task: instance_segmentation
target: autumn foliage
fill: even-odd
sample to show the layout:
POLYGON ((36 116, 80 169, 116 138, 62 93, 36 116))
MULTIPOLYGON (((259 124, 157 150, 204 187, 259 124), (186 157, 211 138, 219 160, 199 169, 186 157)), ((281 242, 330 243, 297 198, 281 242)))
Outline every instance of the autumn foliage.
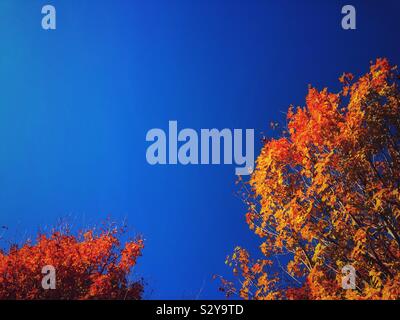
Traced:
POLYGON ((20 247, 13 244, 7 252, 0 252, 0 299, 136 299, 140 299, 143 291, 143 281, 130 281, 131 271, 140 255, 143 248, 143 241, 138 239, 122 244, 121 236, 126 231, 122 228, 108 227, 100 229, 97 233, 94 229, 84 232, 80 232, 76 237, 67 230, 54 231, 48 236, 40 233, 34 243, 28 241, 20 247), (56 273, 56 288, 44 290, 42 286, 42 268, 48 265, 54 266, 56 273))
POLYGON ((336 93, 309 87, 305 107, 290 108, 287 114, 287 126, 278 139, 266 140, 249 182, 243 185, 247 192, 244 200, 248 206, 247 223, 262 240, 260 248, 262 259, 252 259, 245 249, 237 247, 227 261, 239 279, 239 288, 224 279, 225 290, 230 294, 238 293, 244 299, 400 299, 400 95, 396 70, 386 59, 379 59, 371 65, 369 72, 355 80, 352 74, 344 74, 340 79, 342 90, 336 93), (356 271, 356 290, 346 290, 342 288, 342 267, 352 265, 356 271))

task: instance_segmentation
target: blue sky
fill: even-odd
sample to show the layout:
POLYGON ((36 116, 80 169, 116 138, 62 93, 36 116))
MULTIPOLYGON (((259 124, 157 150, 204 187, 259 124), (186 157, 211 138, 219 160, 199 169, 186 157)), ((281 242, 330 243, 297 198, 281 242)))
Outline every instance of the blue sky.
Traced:
POLYGON ((338 88, 337 78, 346 70, 359 74, 366 71, 370 60, 383 56, 398 64, 400 49, 398 38, 400 1, 350 1, 173 0, 169 1, 87 0, 74 1, 60 0, 1 0, 0 8, 0 224, 10 227, 6 235, 10 239, 22 239, 34 234, 39 227, 54 225, 59 217, 67 217, 80 227, 96 224, 109 215, 116 221, 127 219, 132 231, 144 235, 147 246, 136 272, 148 282, 145 298, 190 299, 224 298, 211 278, 214 273, 230 277, 230 271, 224 264, 225 258, 237 244, 255 250, 258 240, 244 222, 245 207, 236 196, 234 166, 150 166, 146 161, 146 132, 153 128, 167 129, 169 120, 177 120, 179 128, 254 128, 256 135, 256 155, 259 151, 261 134, 274 135, 269 128, 269 121, 284 121, 284 113, 290 104, 303 104, 309 82, 318 87, 338 88), (50 3, 57 8, 57 31, 44 31, 41 27, 41 7, 50 3), (341 28, 341 7, 352 3, 357 9, 357 30, 346 31, 341 28))

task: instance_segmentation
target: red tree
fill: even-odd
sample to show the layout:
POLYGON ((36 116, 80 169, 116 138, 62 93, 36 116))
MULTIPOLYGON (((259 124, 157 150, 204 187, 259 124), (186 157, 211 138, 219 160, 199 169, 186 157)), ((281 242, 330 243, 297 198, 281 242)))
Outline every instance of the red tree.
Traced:
POLYGON ((263 240, 260 248, 263 258, 257 261, 252 260, 248 252, 238 246, 227 262, 233 266, 235 274, 241 279, 238 292, 228 281, 222 284, 229 287, 228 294, 237 292, 246 299, 399 299, 400 295, 400 97, 398 72, 386 59, 378 59, 366 74, 357 79, 350 74, 344 74, 340 79, 343 89, 337 93, 310 87, 304 107, 290 108, 287 115, 287 127, 280 138, 266 140, 249 183, 244 186, 248 192, 245 200, 248 207, 246 218, 250 228, 263 240), (354 290, 344 290, 342 286, 342 271, 351 265, 357 276, 354 290), (281 264, 278 272, 275 264, 281 264))
POLYGON ((87 299, 141 299, 143 291, 143 281, 130 281, 131 272, 143 248, 143 240, 139 238, 122 244, 121 237, 125 230, 121 228, 108 227, 97 232, 93 229, 86 232, 80 232, 76 237, 68 231, 54 231, 49 235, 39 234, 34 244, 28 241, 20 247, 13 245, 5 252, 0 251, 0 299, 87 299), (41 282, 45 276, 42 272, 42 268, 49 265, 55 268, 56 289, 44 289, 41 282))

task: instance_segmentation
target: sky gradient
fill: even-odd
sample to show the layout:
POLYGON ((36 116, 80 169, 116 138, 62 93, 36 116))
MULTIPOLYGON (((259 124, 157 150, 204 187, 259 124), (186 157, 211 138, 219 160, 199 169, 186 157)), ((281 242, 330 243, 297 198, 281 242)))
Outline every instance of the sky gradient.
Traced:
POLYGON ((367 71, 370 60, 385 56, 394 64, 400 64, 400 45, 398 40, 400 1, 353 1, 183 0, 160 1, 110 0, 0 0, 0 224, 8 227, 5 237, 19 241, 33 235, 41 227, 54 225, 60 217, 68 217, 78 228, 97 224, 108 216, 117 221, 127 220, 133 233, 142 234, 146 240, 146 247, 135 271, 147 281, 145 299, 205 299, 224 298, 218 290, 218 283, 211 280, 213 273, 230 277, 231 271, 223 262, 237 244, 255 250, 257 238, 247 227, 244 217, 246 208, 236 196, 234 165, 150 166, 146 161, 146 132, 153 128, 167 129, 169 120, 177 120, 179 128, 228 128, 255 129, 256 155, 260 152, 260 137, 277 135, 269 127, 270 120, 284 123, 286 110, 290 104, 303 105, 308 85, 335 90, 339 88, 337 79, 345 70, 358 75, 367 71), (57 12, 57 30, 47 32, 41 28, 41 7, 46 4, 55 5, 57 12), (341 7, 346 4, 355 5, 357 12, 357 30, 342 30, 341 25, 341 7))

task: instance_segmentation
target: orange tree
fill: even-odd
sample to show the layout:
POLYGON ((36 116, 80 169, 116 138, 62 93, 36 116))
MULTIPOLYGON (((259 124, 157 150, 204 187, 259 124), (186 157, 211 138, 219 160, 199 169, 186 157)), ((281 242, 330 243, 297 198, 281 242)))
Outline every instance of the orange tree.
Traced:
POLYGON ((396 68, 389 65, 387 59, 379 59, 371 65, 369 72, 355 80, 352 74, 344 74, 340 79, 342 90, 336 93, 309 87, 305 107, 289 108, 287 115, 287 127, 279 139, 266 140, 256 163, 256 167, 249 182, 243 185, 248 191, 245 201, 248 206, 246 220, 251 229, 262 239, 261 250, 262 258, 254 261, 245 249, 237 247, 227 261, 239 279, 238 289, 230 282, 223 280, 227 294, 237 293, 244 299, 400 299, 400 289, 400 95, 396 68), (352 290, 342 290, 342 267, 350 265, 356 269, 356 288, 352 290))
POLYGON ((0 252, 0 299, 136 299, 140 299, 143 291, 143 281, 130 281, 130 273, 143 248, 143 241, 139 238, 122 244, 121 237, 125 231, 123 228, 107 227, 96 232, 92 230, 81 232, 76 236, 72 235, 68 230, 54 231, 48 236, 39 234, 34 244, 28 241, 20 247, 13 245, 5 252, 0 252), (55 268, 56 284, 55 289, 44 289, 41 282, 45 276, 42 272, 42 268, 49 265, 55 268))

